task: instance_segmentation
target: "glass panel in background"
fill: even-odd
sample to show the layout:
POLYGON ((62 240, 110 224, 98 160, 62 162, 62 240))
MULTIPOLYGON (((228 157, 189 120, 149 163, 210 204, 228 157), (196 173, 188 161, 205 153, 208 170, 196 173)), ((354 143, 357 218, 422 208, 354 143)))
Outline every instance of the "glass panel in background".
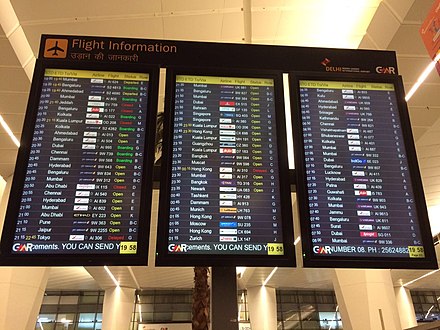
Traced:
POLYGON ((300 304, 301 318, 303 320, 319 320, 319 317, 316 311, 316 310, 315 306, 308 304, 302 304, 301 306, 300 304))
POLYGON ((298 329, 302 329, 300 321, 284 321, 283 324, 283 328, 281 329, 285 330, 298 329))
POLYGON ((58 310, 58 305, 42 305, 40 311, 41 314, 50 314, 54 313, 56 314, 58 310))
POLYGON ((65 313, 63 314, 70 313, 76 313, 78 309, 78 305, 58 305, 58 313, 65 313))
POLYGON ((74 330, 74 328, 75 328, 73 323, 56 323, 55 328, 55 330, 74 330))
POLYGON ((78 305, 77 307, 77 311, 80 313, 93 313, 100 312, 102 308, 102 306, 96 305, 89 305, 85 304, 87 305, 78 305))
POLYGON ((316 297, 316 303, 321 304, 334 304, 335 302, 335 296, 331 295, 325 295, 321 293, 322 294, 318 294, 317 292, 316 297))
POLYGON ((35 330, 55 330, 55 323, 42 323, 41 326, 38 322, 35 328, 35 330))
POLYGON ((173 312, 172 315, 172 320, 173 322, 186 321, 191 321, 191 312, 173 312))
POLYGON ((319 321, 302 321, 302 329, 307 329, 320 330, 321 328, 319 324, 319 321))
POLYGON ((295 320, 299 320, 301 317, 300 312, 296 310, 287 310, 282 312, 282 320, 288 321, 295 320))
POLYGON ((43 301, 42 304, 45 305, 58 305, 60 297, 58 296, 46 295, 43 297, 43 301))
POLYGON ((80 313, 79 316, 79 322, 82 323, 86 323, 95 322, 96 313, 80 313))
POLYGON ((85 296, 80 296, 79 303, 82 304, 97 304, 98 302, 98 295, 83 295, 85 296))
POLYGON ((153 322, 154 318, 154 314, 153 312, 145 313, 143 311, 142 316, 142 318, 137 321, 148 322, 150 323, 153 322))
POLYGON ((308 295, 301 293, 298 297, 300 303, 315 303, 315 295, 313 294, 308 295))
POLYGON ((77 330, 94 330, 95 328, 95 324, 93 323, 79 323, 77 327, 77 330))
POLYGON ((342 324, 341 317, 339 312, 319 312, 319 316, 321 329, 340 329, 342 328, 342 324))
POLYGON ((57 322, 70 323, 76 322, 75 321, 75 314, 73 313, 68 313, 66 314, 58 314, 57 317, 57 322))
POLYGON ((154 316, 154 322, 161 322, 166 323, 171 321, 172 319, 172 313, 170 312, 155 312, 153 318, 154 316))
POLYGON ((77 296, 61 296, 60 299, 60 304, 67 305, 65 304, 72 305, 77 305, 79 297, 77 296))

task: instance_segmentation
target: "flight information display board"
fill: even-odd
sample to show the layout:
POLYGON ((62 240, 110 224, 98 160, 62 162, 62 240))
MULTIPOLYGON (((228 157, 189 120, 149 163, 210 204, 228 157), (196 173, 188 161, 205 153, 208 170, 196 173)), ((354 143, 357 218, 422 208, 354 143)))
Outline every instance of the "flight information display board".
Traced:
POLYGON ((146 154, 152 154, 148 141, 154 139, 154 121, 156 109, 151 102, 151 71, 111 71, 45 67, 40 69, 42 78, 37 79, 39 91, 38 102, 30 105, 25 124, 23 144, 21 148, 5 223, 10 227, 4 230, 2 241, 2 259, 42 264, 147 264, 149 216, 150 210, 152 160, 146 154))
POLYGON ((295 92, 296 126, 295 145, 298 176, 297 188, 300 207, 305 266, 356 267, 416 268, 435 267, 436 263, 432 240, 406 106, 403 100, 403 91, 400 80, 392 76, 378 78, 351 76, 341 76, 329 79, 313 76, 297 76, 290 81, 295 92))
POLYGON ((292 222, 287 162, 284 109, 279 99, 283 94, 280 76, 263 74, 247 75, 224 75, 179 72, 168 74, 168 93, 173 96, 166 108, 174 110, 167 117, 168 129, 164 146, 171 146, 163 153, 168 156, 163 172, 160 201, 159 228, 156 265, 190 265, 194 264, 213 265, 294 265, 292 222))

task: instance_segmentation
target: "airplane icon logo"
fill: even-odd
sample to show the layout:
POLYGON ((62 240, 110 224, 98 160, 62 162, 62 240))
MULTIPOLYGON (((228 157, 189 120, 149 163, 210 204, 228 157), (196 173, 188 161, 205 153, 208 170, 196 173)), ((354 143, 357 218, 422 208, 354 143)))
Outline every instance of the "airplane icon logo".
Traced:
POLYGON ((67 55, 68 41, 67 39, 46 39, 44 53, 44 57, 47 58, 66 58, 67 55))

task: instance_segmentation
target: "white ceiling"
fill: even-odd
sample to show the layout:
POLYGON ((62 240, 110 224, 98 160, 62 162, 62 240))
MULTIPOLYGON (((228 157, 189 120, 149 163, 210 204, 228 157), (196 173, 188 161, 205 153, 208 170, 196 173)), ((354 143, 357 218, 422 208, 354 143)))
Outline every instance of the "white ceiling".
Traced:
MULTIPOLYGON (((133 0, 129 2, 109 0, 83 0, 57 2, 56 6, 52 0, 0 0, 0 113, 9 125, 16 136, 20 138, 30 84, 29 79, 38 49, 41 34, 63 34, 222 42, 328 47, 387 49, 397 52, 400 73, 403 77, 407 91, 430 61, 418 34, 418 30, 434 0, 373 0, 369 1, 337 0, 211 0, 207 1, 193 0, 133 0), (356 11, 359 7, 366 14, 362 18, 356 11), (342 19, 338 13, 345 14, 342 19)), ((434 72, 409 102, 409 109, 428 206, 440 204, 440 125, 440 77, 434 72)), ((193 274, 191 268, 156 268, 151 265, 147 267, 109 267, 123 286, 138 288, 192 288, 193 274)), ((114 285, 102 267, 61 267, 52 269, 47 289, 96 289, 114 285)), ((332 289, 333 269, 283 268, 276 272, 269 285, 283 288, 332 289)), ((4 131, 0 129, 0 174, 6 179, 13 173, 17 148, 4 131)), ((272 268, 249 268, 239 282, 240 288, 260 285, 270 272, 272 268)), ((392 270, 394 285, 399 285, 426 273, 426 271, 392 270)), ((440 274, 436 274, 417 282, 409 287, 440 289, 440 274)), ((150 264, 153 259, 157 217, 157 190, 154 195, 151 235, 150 264)))

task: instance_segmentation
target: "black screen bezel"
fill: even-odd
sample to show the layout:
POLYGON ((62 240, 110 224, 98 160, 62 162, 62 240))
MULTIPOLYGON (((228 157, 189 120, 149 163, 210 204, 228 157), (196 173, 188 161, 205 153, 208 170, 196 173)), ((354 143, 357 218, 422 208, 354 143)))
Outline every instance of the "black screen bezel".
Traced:
POLYGON ((39 59, 36 63, 24 123, 13 179, 0 245, 0 265, 15 266, 96 266, 107 265, 112 266, 121 265, 147 265, 148 258, 152 186, 154 155, 155 125, 156 121, 159 75, 159 67, 136 64, 119 64, 94 62, 82 63, 73 63, 68 61, 39 59), (83 254, 79 253, 67 254, 29 254, 23 255, 11 253, 16 224, 26 173, 34 131, 45 70, 52 69, 64 69, 98 71, 149 73, 149 87, 147 105, 146 131, 144 149, 144 163, 142 179, 142 189, 140 199, 139 222, 138 227, 137 250, 136 254, 83 254))
POLYGON ((161 178, 156 255, 156 266, 280 266, 295 266, 295 259, 293 239, 293 224, 288 166, 287 153, 287 144, 285 122, 283 84, 282 73, 271 71, 231 69, 227 70, 207 68, 181 67, 167 68, 164 127, 163 152, 161 170, 161 178), (250 255, 242 254, 232 255, 210 254, 172 254, 168 252, 169 212, 171 181, 171 170, 173 135, 175 92, 176 75, 220 76, 231 77, 266 78, 274 79, 276 118, 280 189, 280 197, 284 250, 284 255, 250 255))
POLYGON ((298 72, 290 72, 289 81, 291 97, 292 123, 294 139, 295 163, 297 182, 296 188, 299 208, 304 267, 335 268, 370 268, 423 269, 437 269, 437 263, 422 184, 415 148, 407 105, 404 98, 404 89, 401 77, 396 75, 346 74, 333 73, 329 74, 298 72), (414 195, 416 209, 425 252, 425 258, 400 258, 360 257, 336 257, 326 254, 314 255, 312 249, 312 243, 306 175, 302 120, 301 113, 299 80, 334 81, 389 83, 394 84, 397 101, 408 164, 414 195))

